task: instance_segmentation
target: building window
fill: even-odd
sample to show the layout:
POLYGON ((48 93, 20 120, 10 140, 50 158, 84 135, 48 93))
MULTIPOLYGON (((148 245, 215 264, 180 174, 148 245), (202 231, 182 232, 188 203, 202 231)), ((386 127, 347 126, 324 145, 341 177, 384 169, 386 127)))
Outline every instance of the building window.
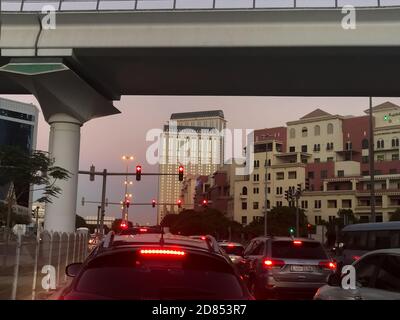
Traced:
POLYGON ((277 172, 276 175, 276 179, 279 180, 284 180, 284 172, 277 172))
POLYGON ((288 175, 288 179, 297 179, 297 172, 295 171, 289 171, 288 175))
POLYGON ((377 161, 384 161, 385 160, 385 156, 383 155, 377 155, 377 161))
POLYGON ((368 170, 366 171, 362 171, 362 176, 369 176, 369 171, 368 170))
POLYGON ((315 158, 314 161, 316 163, 320 163, 320 158, 315 158))
POLYGON ((243 187, 242 190, 242 195, 247 195, 247 187, 243 187))
POLYGON ((321 179, 326 179, 328 176, 327 170, 322 170, 320 173, 321 179))
POLYGON ((267 175, 267 180, 270 181, 271 179, 271 175, 269 172, 267 175))
POLYGON ((242 216, 241 219, 243 225, 246 225, 247 223, 247 216, 242 216))
POLYGON ((368 139, 363 139, 362 142, 362 149, 368 149, 369 147, 369 143, 368 139))
POLYGON ((393 138, 392 141, 392 147, 399 147, 399 138, 395 137, 397 138, 393 138))
POLYGON ((314 152, 319 152, 320 150, 320 144, 314 144, 314 150, 313 148, 314 152))
POLYGON ((328 200, 327 205, 328 208, 337 208, 337 200, 328 200))
POLYGON ((337 216, 329 216, 328 219, 329 217, 329 222, 332 223, 335 221, 336 217, 337 216))
POLYGON ((322 204, 321 200, 314 200, 314 208, 316 209, 320 209, 321 208, 321 204, 322 204))
POLYGON ((333 162, 334 160, 334 158, 332 157, 327 157, 327 162, 333 162))
POLYGON ((301 208, 304 209, 308 209, 308 201, 307 200, 303 200, 302 202, 301 200, 301 208))
POLYGON ((289 148, 289 152, 295 152, 295 146, 290 146, 289 148))
POLYGON ((333 150, 334 149, 334 145, 333 142, 329 142, 331 143, 327 143, 327 145, 326 149, 329 150, 333 150))
POLYGON ((347 151, 352 150, 352 142, 348 141, 348 143, 347 141, 345 147, 347 151))
POLYGON ((259 194, 259 188, 253 188, 253 193, 255 194, 259 194))
POLYGON ((393 154, 392 155, 392 160, 399 160, 399 154, 397 153, 393 154))
POLYGON ((352 200, 350 199, 346 199, 342 200, 342 208, 347 208, 347 209, 352 207, 352 200))
POLYGON ((247 210, 247 202, 242 202, 242 210, 247 210))
POLYGON ((254 168, 259 168, 260 164, 259 160, 254 160, 254 168))
POLYGON ((314 128, 314 135, 316 136, 320 136, 320 126, 318 125, 317 124, 314 128))
POLYGON ((309 171, 308 174, 308 178, 310 179, 314 179, 314 172, 313 171, 309 171))
POLYGON ((259 180, 259 174, 254 174, 253 177, 253 181, 258 182, 259 180))
POLYGON ((344 177, 344 170, 338 170, 337 175, 339 177, 344 177))
POLYGON ((271 188, 269 186, 267 189, 267 193, 270 194, 271 192, 271 188))
POLYGON ((253 209, 257 210, 258 208, 259 210, 259 202, 253 202, 253 209))
POLYGON ((367 156, 362 156, 362 163, 368 163, 369 161, 369 157, 367 156))
POLYGON ((334 131, 334 127, 332 123, 329 123, 327 126, 327 133, 328 135, 332 135, 334 131))
POLYGON ((303 127, 302 130, 302 137, 307 137, 308 135, 308 131, 307 127, 303 127))
POLYGON ((301 150, 303 153, 307 153, 308 150, 307 145, 303 145, 301 146, 301 150))
POLYGON ((282 201, 277 201, 276 203, 276 207, 282 207, 282 201))
POLYGON ((320 225, 322 220, 322 217, 320 216, 316 216, 314 217, 315 225, 320 225))
POLYGON ((294 139, 296 136, 296 132, 294 128, 291 128, 289 132, 289 135, 291 139, 294 139))
POLYGON ((379 149, 383 149, 384 147, 384 140, 383 139, 379 139, 377 142, 377 148, 379 149))

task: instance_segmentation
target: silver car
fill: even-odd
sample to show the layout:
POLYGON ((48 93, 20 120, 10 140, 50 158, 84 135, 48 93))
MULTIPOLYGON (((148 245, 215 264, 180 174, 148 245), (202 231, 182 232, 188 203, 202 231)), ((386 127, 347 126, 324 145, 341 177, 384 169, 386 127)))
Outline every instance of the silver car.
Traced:
POLYGON ((331 260, 320 243, 320 242, 309 239, 285 237, 260 237, 252 240, 246 249, 244 255, 246 262, 246 276, 249 288, 252 293, 257 299, 268 298, 288 298, 292 299, 303 298, 312 298, 317 290, 319 288, 325 284, 329 275, 335 272, 336 266, 335 262, 331 260))
POLYGON ((336 274, 329 277, 328 284, 320 288, 314 297, 315 300, 400 300, 400 249, 383 249, 368 253, 352 264, 355 268, 356 282, 356 289, 343 289, 342 284, 342 279, 341 275, 336 274))

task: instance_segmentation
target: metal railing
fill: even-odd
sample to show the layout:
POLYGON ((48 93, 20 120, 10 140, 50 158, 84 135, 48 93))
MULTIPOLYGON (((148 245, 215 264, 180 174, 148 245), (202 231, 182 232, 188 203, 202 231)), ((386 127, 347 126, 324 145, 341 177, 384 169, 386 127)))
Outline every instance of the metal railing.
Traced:
POLYGON ((34 12, 41 11, 45 5, 51 5, 58 11, 121 11, 164 10, 168 11, 173 10, 251 10, 298 9, 334 9, 341 8, 346 5, 352 5, 356 7, 373 8, 387 8, 400 7, 400 0, 0 0, 0 10, 4 12, 34 12))
POLYGON ((88 234, 79 232, 70 234, 66 233, 50 232, 44 231, 37 235, 33 234, 27 235, 21 235, 9 234, 7 242, 5 239, 6 235, 0 233, 0 299, 21 300, 34 300, 45 299, 53 294, 67 283, 68 279, 65 273, 65 269, 68 264, 75 262, 81 262, 85 259, 89 252, 88 247, 88 234), (48 286, 43 286, 48 282, 48 286))

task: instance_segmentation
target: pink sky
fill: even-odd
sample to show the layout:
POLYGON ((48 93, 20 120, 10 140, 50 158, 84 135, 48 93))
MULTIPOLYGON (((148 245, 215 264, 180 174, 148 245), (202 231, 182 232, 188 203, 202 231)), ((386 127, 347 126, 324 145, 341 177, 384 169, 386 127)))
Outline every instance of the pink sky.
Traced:
MULTIPOLYGON (((248 129, 257 129, 285 125, 286 122, 294 120, 315 109, 320 108, 330 113, 345 115, 364 115, 363 111, 368 108, 368 98, 342 98, 316 97, 312 98, 298 97, 243 97, 153 96, 125 96, 114 105, 123 113, 118 115, 97 119, 87 122, 82 128, 81 132, 82 138, 81 142, 80 169, 86 171, 93 162, 97 171, 106 168, 110 171, 125 171, 125 166, 121 159, 122 154, 134 155, 136 160, 132 163, 132 172, 136 164, 141 164, 144 172, 157 171, 158 167, 152 167, 146 164, 145 157, 146 148, 151 144, 145 141, 146 132, 153 128, 162 128, 173 112, 178 112, 223 109, 229 128, 248 129)), ((83 216, 96 215, 97 205, 86 205, 82 207, 80 201, 83 196, 88 200, 96 201, 100 199, 101 189, 101 181, 89 182, 88 176, 80 176, 79 183, 77 213, 83 216)), ((130 191, 133 195, 134 201, 141 202, 148 202, 157 197, 157 177, 143 177, 141 182, 135 182, 130 191)), ((156 222, 156 210, 150 206, 142 207, 130 207, 130 220, 142 224, 156 222)), ((120 202, 124 190, 122 178, 109 178, 107 196, 110 202, 120 202)), ((40 114, 37 149, 47 150, 49 126, 40 114)), ((20 101, 33 103, 40 106, 33 96, 17 96, 5 95, 1 97, 20 101)), ((108 206, 106 214, 112 216, 120 217, 121 211, 119 206, 108 206)), ((400 98, 374 98, 374 104, 378 104, 388 100, 400 105, 400 98)))

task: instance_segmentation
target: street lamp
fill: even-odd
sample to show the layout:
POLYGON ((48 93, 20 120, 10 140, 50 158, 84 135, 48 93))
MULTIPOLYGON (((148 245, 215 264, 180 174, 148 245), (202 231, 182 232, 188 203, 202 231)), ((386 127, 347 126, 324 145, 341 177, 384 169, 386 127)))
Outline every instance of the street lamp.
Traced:
POLYGON ((124 221, 128 221, 128 207, 127 203, 132 196, 132 195, 128 193, 128 185, 132 185, 133 184, 132 181, 128 181, 129 165, 129 161, 135 160, 133 159, 135 158, 131 155, 123 155, 122 158, 122 160, 126 162, 126 174, 124 184, 125 185, 124 198, 122 209, 122 220, 124 221))

